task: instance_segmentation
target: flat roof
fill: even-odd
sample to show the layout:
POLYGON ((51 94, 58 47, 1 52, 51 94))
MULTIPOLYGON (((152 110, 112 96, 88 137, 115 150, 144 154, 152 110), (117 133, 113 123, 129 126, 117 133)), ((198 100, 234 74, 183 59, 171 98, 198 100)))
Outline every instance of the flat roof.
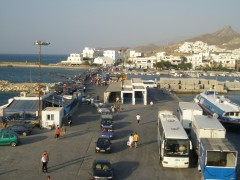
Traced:
POLYGON ((209 116, 201 115, 194 115, 193 118, 195 120, 193 120, 198 127, 199 128, 211 129, 215 129, 224 130, 225 132, 225 128, 222 125, 217 118, 209 116))
POLYGON ((218 150, 223 151, 236 151, 236 150, 233 146, 229 141, 228 139, 224 138, 201 138, 201 140, 203 143, 206 150, 214 151, 218 150))
POLYGON ((121 92, 122 88, 122 83, 120 82, 111 82, 113 83, 109 84, 108 89, 107 87, 106 92, 121 92))
POLYGON ((159 119, 163 127, 165 133, 165 137, 169 139, 188 139, 188 136, 185 131, 183 127, 178 119, 175 115, 167 114, 160 114, 160 119, 159 119))
POLYGON ((188 109, 195 110, 204 111, 202 109, 197 103, 193 102, 179 102, 179 108, 184 109, 188 109))

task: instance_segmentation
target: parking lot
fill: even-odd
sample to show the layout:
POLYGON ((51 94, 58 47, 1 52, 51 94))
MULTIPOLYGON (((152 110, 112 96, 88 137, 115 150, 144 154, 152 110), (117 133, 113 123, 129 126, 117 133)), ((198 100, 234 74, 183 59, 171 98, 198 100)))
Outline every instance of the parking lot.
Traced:
MULTIPOLYGON (((196 167, 192 167, 187 169, 173 169, 163 168, 158 159, 157 132, 157 113, 159 108, 176 110, 177 104, 176 100, 159 92, 157 89, 152 89, 149 98, 154 101, 154 107, 151 111, 149 106, 145 106, 141 104, 137 105, 123 105, 123 112, 114 114, 114 138, 112 141, 112 154, 95 153, 95 143, 98 137, 100 129, 100 117, 95 108, 89 105, 81 104, 73 114, 73 127, 67 127, 67 136, 57 141, 54 138, 54 130, 44 130, 34 129, 32 136, 22 137, 22 144, 16 147, 4 146, 0 147, 1 156, 0 157, 0 179, 46 179, 47 175, 51 176, 53 180, 76 179, 91 179, 91 165, 94 159, 109 159, 114 168, 114 179, 143 179, 141 180, 150 179, 154 180, 159 179, 192 179, 201 179, 196 167), (46 150, 49 152, 50 159, 49 164, 49 173, 42 173, 40 160, 42 152, 46 150), (139 147, 130 149, 127 145, 128 137, 132 132, 137 132, 140 137, 140 142, 139 147), (141 126, 136 123, 136 115, 138 112, 141 116, 141 126)), ((88 91, 93 95, 102 95, 105 88, 101 86, 96 89, 91 86, 88 91)))

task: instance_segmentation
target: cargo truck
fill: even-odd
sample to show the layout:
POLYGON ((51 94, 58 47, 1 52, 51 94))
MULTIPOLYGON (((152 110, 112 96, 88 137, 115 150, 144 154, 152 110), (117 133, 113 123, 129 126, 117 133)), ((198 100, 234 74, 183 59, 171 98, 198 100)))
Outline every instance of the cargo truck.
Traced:
POLYGON ((179 102, 178 113, 179 119, 180 121, 187 133, 190 133, 191 127, 192 127, 193 115, 203 115, 203 111, 201 107, 197 104, 193 102, 179 102))
POLYGON ((190 135, 191 135, 191 140, 194 148, 197 154, 199 155, 199 148, 200 138, 225 138, 226 134, 226 130, 219 121, 216 117, 200 115, 194 115, 193 118, 192 127, 190 135))
POLYGON ((225 138, 201 138, 200 143, 200 151, 199 159, 198 164, 199 162, 198 168, 200 172, 201 170, 202 175, 202 179, 207 180, 236 180, 237 168, 237 162, 238 152, 229 141, 225 138))

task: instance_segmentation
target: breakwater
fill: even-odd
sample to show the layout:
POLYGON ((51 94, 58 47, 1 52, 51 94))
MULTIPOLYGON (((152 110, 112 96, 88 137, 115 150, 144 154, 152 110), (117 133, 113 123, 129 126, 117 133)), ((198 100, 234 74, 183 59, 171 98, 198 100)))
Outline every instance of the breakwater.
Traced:
MULTIPOLYGON (((1 80, 0 83, 0 92, 31 92, 38 91, 38 83, 12 83, 7 81, 1 80)), ((41 83, 41 88, 46 89, 48 87, 52 87, 53 83, 41 83)))
POLYGON ((228 90, 240 90, 240 82, 230 82, 228 81, 224 82, 215 80, 211 80, 195 78, 160 78, 159 84, 160 88, 163 88, 171 90, 177 93, 199 93, 212 88, 216 89, 218 92, 223 93, 227 93, 228 90))

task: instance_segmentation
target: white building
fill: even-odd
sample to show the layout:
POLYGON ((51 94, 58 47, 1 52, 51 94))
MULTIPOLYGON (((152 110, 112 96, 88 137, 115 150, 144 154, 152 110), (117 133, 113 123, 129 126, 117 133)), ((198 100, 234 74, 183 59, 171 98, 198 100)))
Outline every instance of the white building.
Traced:
POLYGON ((83 58, 93 58, 94 52, 95 49, 93 48, 84 47, 86 48, 84 49, 82 54, 83 56, 83 58))
POLYGON ((142 57, 132 58, 132 60, 135 64, 136 67, 139 68, 143 69, 154 68, 154 64, 156 63, 156 56, 153 56, 149 57, 142 57))
POLYGON ((120 59, 120 55, 119 55, 118 51, 114 50, 104 50, 103 55, 104 57, 108 57, 114 60, 114 63, 118 61, 120 59))
POLYGON ((135 51, 136 50, 129 50, 129 58, 131 58, 142 57, 143 55, 143 53, 135 51))
POLYGON ((96 64, 107 66, 109 65, 113 65, 115 61, 111 58, 109 57, 99 57, 95 58, 93 63, 96 64))
POLYGON ((81 54, 73 53, 72 54, 71 53, 69 57, 68 57, 66 61, 61 61, 61 63, 65 64, 69 64, 73 65, 82 64, 84 62, 81 57, 81 54))

